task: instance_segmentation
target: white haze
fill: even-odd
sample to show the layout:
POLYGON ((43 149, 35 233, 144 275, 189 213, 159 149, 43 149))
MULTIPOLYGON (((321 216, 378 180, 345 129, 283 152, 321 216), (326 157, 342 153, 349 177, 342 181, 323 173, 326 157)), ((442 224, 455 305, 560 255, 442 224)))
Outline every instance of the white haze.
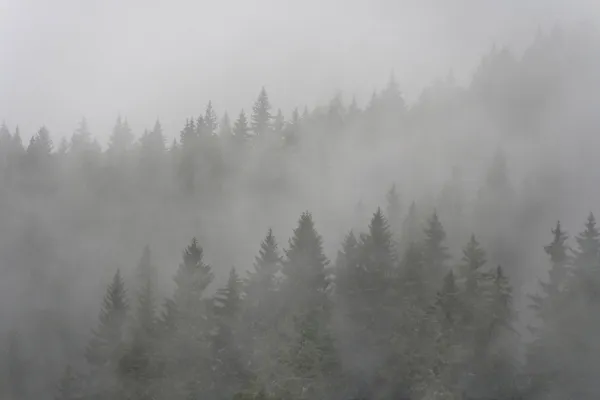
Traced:
POLYGON ((594 0, 513 0, 509 1, 375 0, 308 0, 300 2, 261 0, 251 2, 232 0, 210 2, 186 0, 161 1, 118 0, 0 0, 0 114, 10 126, 21 125, 23 137, 28 137, 45 123, 55 137, 70 135, 81 117, 86 116, 95 135, 105 141, 118 113, 126 116, 137 134, 160 118, 169 136, 177 135, 186 117, 198 114, 210 99, 219 113, 228 110, 233 116, 242 108, 248 109, 262 85, 266 86, 273 102, 288 114, 293 107, 325 103, 339 90, 347 97, 354 96, 364 105, 373 90, 385 84, 391 71, 395 71, 406 99, 411 102, 434 77, 445 76, 451 69, 460 82, 467 80, 480 58, 494 43, 510 45, 517 50, 530 41, 537 27, 547 28, 557 22, 568 22, 598 17, 600 6, 594 0))

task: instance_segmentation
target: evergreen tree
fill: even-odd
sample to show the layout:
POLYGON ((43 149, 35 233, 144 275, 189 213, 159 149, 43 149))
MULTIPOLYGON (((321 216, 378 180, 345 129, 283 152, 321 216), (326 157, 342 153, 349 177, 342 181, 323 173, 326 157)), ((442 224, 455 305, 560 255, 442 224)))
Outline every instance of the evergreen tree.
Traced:
POLYGON ((282 349, 283 365, 287 367, 287 376, 282 377, 286 390, 293 396, 315 398, 328 398, 339 389, 339 366, 330 331, 331 308, 326 290, 329 285, 324 268, 330 263, 323 253, 322 239, 315 229, 311 214, 305 211, 301 216, 290 242, 283 265, 283 272, 286 278, 281 298, 286 300, 287 315, 292 318, 290 327, 292 341, 282 349))
POLYGON ((126 119, 124 121, 119 114, 112 133, 109 139, 108 152, 118 155, 121 155, 129 149, 133 143, 134 138, 128 123, 126 119))
POLYGON ((208 300, 205 296, 205 291, 214 279, 212 268, 203 262, 203 251, 194 237, 183 253, 183 261, 179 266, 174 278, 176 286, 173 300, 167 303, 167 312, 163 317, 163 322, 166 326, 168 334, 161 358, 165 360, 165 374, 164 379, 168 388, 168 392, 175 396, 199 396, 210 387, 211 372, 210 340, 209 333, 212 327, 210 317, 211 312, 208 300), (167 329, 172 326, 172 330, 167 329))
POLYGON ((423 231, 420 224, 419 220, 419 216, 417 212, 417 207, 415 202, 413 201, 410 206, 407 215, 403 221, 400 236, 401 250, 405 252, 407 250, 411 243, 417 243, 421 241, 423 236, 423 231))
POLYGON ((402 224, 402 207, 399 195, 397 192, 396 186, 394 183, 387 193, 386 196, 387 205, 386 210, 386 215, 389 221, 390 225, 393 235, 397 241, 399 241, 401 232, 402 224))
POLYGON ((138 277, 137 298, 137 304, 131 342, 125 347, 123 355, 120 360, 118 370, 121 381, 121 391, 131 399, 148 399, 157 390, 159 373, 162 366, 158 357, 158 335, 156 313, 154 268, 151 262, 150 248, 146 245, 137 268, 138 277))
POLYGON ((218 119, 216 114, 212 106, 212 102, 210 100, 205 111, 204 121, 205 131, 206 135, 211 136, 215 136, 217 133, 218 123, 218 119))
POLYGON ((267 93, 264 87, 263 87, 253 107, 251 119, 251 125, 253 134, 258 137, 259 136, 267 134, 271 126, 271 121, 272 117, 270 113, 271 106, 269 100, 267 93))
POLYGON ((531 296, 532 302, 532 307, 536 312, 537 316, 543 321, 552 318, 552 315, 558 312, 557 308, 561 299, 560 296, 564 289, 569 272, 571 258, 569 254, 570 249, 567 243, 568 237, 567 233, 563 231, 559 220, 554 229, 551 230, 553 237, 552 242, 544 247, 544 251, 550 256, 551 266, 548 277, 548 281, 540 281, 541 293, 531 296))
POLYGON ((435 210, 433 214, 430 218, 424 231, 425 235, 423 246, 425 267, 432 283, 438 287, 447 271, 446 270, 447 266, 446 263, 450 258, 448 250, 444 243, 446 238, 446 234, 435 210))
POLYGON ((232 268, 226 286, 218 290, 214 299, 215 313, 217 320, 217 329, 213 339, 213 358, 216 387, 218 398, 229 399, 236 393, 247 387, 249 383, 249 373, 244 363, 243 354, 238 337, 240 326, 240 315, 242 299, 242 281, 234 268, 232 268))
POLYGON ((244 111, 242 110, 239 115, 239 116, 234 125, 233 132, 235 138, 238 143, 244 143, 249 137, 249 129, 247 120, 244 111))
POLYGON ((128 305, 124 282, 118 269, 109 285, 108 285, 99 316, 98 326, 92 331, 92 335, 85 352, 86 359, 92 370, 92 380, 89 385, 91 398, 108 399, 115 395, 117 389, 116 374, 119 362, 123 353, 123 341, 128 305))
POLYGON ((229 116, 227 112, 225 112, 219 124, 219 137, 220 137, 224 140, 228 140, 233 137, 233 132, 230 119, 229 116))
POLYGON ((282 271, 289 283, 293 283, 293 288, 304 296, 309 297, 313 293, 324 293, 327 285, 325 268, 329 262, 323 253, 323 246, 322 239, 315 229, 312 216, 309 212, 304 212, 300 217, 297 228, 294 229, 294 234, 289 243, 289 249, 285 251, 286 259, 283 263, 283 267, 282 271))
POLYGON ((594 215, 590 212, 585 226, 585 230, 575 237, 577 246, 574 250, 573 269, 574 278, 569 289, 572 295, 581 297, 582 301, 595 303, 600 301, 600 232, 597 227, 594 215))

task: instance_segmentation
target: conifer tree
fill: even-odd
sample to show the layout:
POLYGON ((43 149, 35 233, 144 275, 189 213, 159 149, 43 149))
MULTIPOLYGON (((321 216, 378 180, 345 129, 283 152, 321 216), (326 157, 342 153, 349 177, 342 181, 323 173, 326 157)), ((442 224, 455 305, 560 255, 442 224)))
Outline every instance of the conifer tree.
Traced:
POLYGON ((254 266, 254 270, 248 272, 248 277, 246 280, 246 289, 247 297, 246 301, 249 307, 254 307, 258 309, 265 306, 264 301, 268 299, 270 295, 276 288, 276 274, 281 270, 281 257, 279 253, 277 242, 272 230, 273 229, 269 229, 262 243, 258 254, 255 258, 254 266))
POLYGON ((195 128, 196 137, 202 139, 208 137, 208 134, 206 122, 203 116, 201 115, 196 119, 195 128))
POLYGON ((585 225, 585 230, 575 237, 577 248, 573 250, 574 256, 574 266, 578 269, 588 269, 597 268, 599 263, 600 249, 600 233, 596 225, 595 216, 591 213, 590 213, 585 225))
POLYGON ((203 119, 205 128, 205 134, 208 136, 215 136, 217 133, 218 123, 218 119, 216 114, 212 106, 212 102, 210 100, 205 111, 205 115, 203 119))
POLYGON ((165 380, 169 388, 177 396, 199 396, 210 387, 211 372, 210 340, 209 333, 212 328, 210 306, 209 300, 205 297, 205 291, 214 279, 212 268, 203 262, 203 250, 199 245, 195 237, 184 251, 183 261, 179 266, 174 278, 176 286, 172 301, 167 303, 167 312, 163 317, 163 322, 166 326, 168 334, 162 357, 165 361, 165 380))
POLYGON ((128 150, 129 150, 133 142, 134 138, 126 118, 124 121, 119 114, 116 122, 109 140, 108 150, 109 152, 117 155, 121 155, 128 150))
POLYGON ((253 134, 258 137, 259 136, 267 134, 271 126, 271 121, 272 117, 270 113, 271 107, 267 93, 264 87, 263 87, 253 107, 251 119, 251 125, 253 134))
POLYGON ((151 261, 150 247, 146 245, 137 268, 137 301, 131 341, 125 346, 124 353, 119 362, 118 372, 121 379, 121 391, 132 399, 145 399, 152 395, 152 392, 157 390, 159 373, 161 366, 158 354, 159 349, 156 310, 154 268, 151 261))
POLYGON ((331 396, 339 383, 339 366, 332 340, 330 328, 331 308, 326 290, 329 284, 326 277, 325 268, 329 262, 323 253, 322 239, 315 229, 311 214, 305 211, 300 218, 289 245, 283 265, 283 272, 286 278, 281 299, 285 299, 288 316, 292 316, 292 342, 283 349, 283 363, 288 369, 289 377, 282 377, 287 389, 294 396, 304 396, 326 398, 331 396))
POLYGON ((284 133, 284 129, 286 125, 281 109, 278 109, 278 111, 276 115, 273 120, 273 129, 275 136, 278 140, 282 138, 284 133))
POLYGON ((214 299, 215 314, 217 322, 216 332, 213 336, 213 358, 216 389, 219 398, 228 399, 249 385, 250 376, 243 359, 243 354, 238 337, 240 326, 240 313, 242 304, 242 281, 234 268, 232 268, 226 286, 218 290, 214 299))
POLYGON ((315 229, 311 213, 303 212, 299 220, 298 225, 294 230, 294 234, 289 243, 289 248, 285 252, 286 258, 283 263, 283 267, 282 271, 290 284, 300 293, 301 290, 305 290, 303 296, 310 296, 313 292, 324 293, 327 285, 325 269, 329 262, 323 253, 323 246, 322 239, 315 229))
POLYGON ((218 132, 219 137, 223 139, 224 140, 229 140, 232 138, 233 134, 231 123, 229 116, 227 112, 225 112, 219 124, 219 134, 218 132))
POLYGON ((76 153, 80 153, 90 149, 92 145, 92 139, 91 134, 88 127, 87 120, 83 117, 77 128, 73 134, 71 140, 71 150, 76 153))
POLYGON ((119 363, 123 353, 123 341, 128 305, 124 282, 118 269, 107 288, 100 313, 97 327, 92 331, 92 335, 85 352, 86 359, 92 370, 92 380, 89 385, 90 395, 95 398, 105 399, 115 395, 118 387, 115 379, 119 363))
POLYGON ((561 299, 561 294, 564 290, 569 272, 571 258, 569 254, 570 249, 567 243, 568 237, 567 233, 563 230, 559 221, 551 231, 553 235, 553 241, 549 244, 544 246, 544 250, 550 258, 551 265, 549 272, 547 281, 540 281, 540 285, 541 293, 531 296, 532 302, 532 307, 543 323, 550 323, 549 319, 557 312, 561 299))
POLYGON ((423 235, 423 231, 419 221, 419 215, 418 215, 416 203, 413 201, 409 207, 408 212, 402 224, 400 236, 401 253, 405 252, 409 247, 411 243, 419 243, 422 239, 423 235))
POLYGON ((444 243, 446 238, 446 234, 435 210, 433 214, 430 218, 424 231, 425 237, 423 244, 424 264, 432 284, 438 287, 447 271, 447 267, 446 263, 450 258, 448 249, 444 243))
POLYGON ((569 289, 573 295, 579 296, 582 301, 597 303, 600 299, 600 232, 597 227, 594 215, 590 213, 585 225, 585 230, 575 237, 577 246, 574 250, 573 269, 574 278, 569 289))
POLYGON ((234 125, 233 132, 235 138, 238 143, 244 143, 249 137, 249 129, 247 119, 245 114, 243 110, 242 110, 239 115, 237 120, 236 120, 234 125))

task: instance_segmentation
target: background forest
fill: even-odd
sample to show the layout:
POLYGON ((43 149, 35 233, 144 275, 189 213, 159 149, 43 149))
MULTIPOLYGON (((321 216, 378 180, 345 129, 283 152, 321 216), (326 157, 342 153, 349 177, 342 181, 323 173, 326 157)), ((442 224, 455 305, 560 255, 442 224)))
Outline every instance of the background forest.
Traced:
POLYGON ((583 26, 539 32, 522 55, 497 46, 484 55, 468 86, 458 86, 451 74, 432 83, 412 105, 403 100, 400 76, 395 76, 363 106, 339 94, 329 104, 279 111, 263 87, 249 109, 219 115, 210 102, 184 121, 180 132, 164 132, 158 119, 143 132, 132 132, 125 115, 118 116, 106 148, 100 147, 84 118, 72 134, 54 142, 47 126, 32 134, 4 124, 0 129, 0 309, 2 345, 0 391, 5 399, 474 399, 596 399, 600 394, 598 379, 600 319, 595 318, 600 292, 600 232, 593 214, 600 202, 597 160, 600 120, 600 36, 592 28, 583 26))

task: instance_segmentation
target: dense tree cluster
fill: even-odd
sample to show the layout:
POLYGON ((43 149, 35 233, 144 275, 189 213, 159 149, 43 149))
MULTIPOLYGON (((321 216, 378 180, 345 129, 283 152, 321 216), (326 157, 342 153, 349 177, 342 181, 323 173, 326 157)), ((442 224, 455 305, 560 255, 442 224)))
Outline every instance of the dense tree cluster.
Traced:
POLYGON ((264 87, 249 110, 219 117, 211 102, 185 121, 178 135, 164 133, 160 121, 137 136, 124 116, 118 116, 106 148, 101 148, 84 118, 70 138, 56 143, 45 126, 24 143, 19 129, 0 125, 0 312, 4 342, 0 368, 0 396, 9 399, 102 400, 213 399, 217 400, 374 399, 459 400, 596 399, 600 391, 594 372, 600 363, 600 349, 596 344, 600 326, 593 315, 600 299, 600 231, 592 214, 572 242, 560 220, 549 239, 538 232, 563 211, 554 200, 566 183, 549 173, 534 174, 520 187, 511 176, 513 154, 494 146, 482 147, 490 138, 535 140, 545 132, 562 129, 557 116, 567 87, 570 101, 585 91, 584 82, 599 65, 583 50, 600 49, 592 34, 557 30, 539 35, 521 58, 506 49, 493 49, 483 60, 468 87, 459 87, 450 76, 427 89, 415 104, 406 104, 395 77, 363 107, 336 96, 327 106, 291 110, 289 117, 273 106, 264 87), (421 181, 437 161, 452 174, 445 183, 417 194, 406 181, 421 181), (484 173, 469 185, 457 160, 475 152, 482 162, 469 166, 484 173), (298 214, 286 245, 277 238, 298 214), (188 240, 178 264, 169 256, 188 240), (521 284, 534 274, 535 288, 521 284), (397 159, 402 154, 411 158, 402 165, 397 159))

